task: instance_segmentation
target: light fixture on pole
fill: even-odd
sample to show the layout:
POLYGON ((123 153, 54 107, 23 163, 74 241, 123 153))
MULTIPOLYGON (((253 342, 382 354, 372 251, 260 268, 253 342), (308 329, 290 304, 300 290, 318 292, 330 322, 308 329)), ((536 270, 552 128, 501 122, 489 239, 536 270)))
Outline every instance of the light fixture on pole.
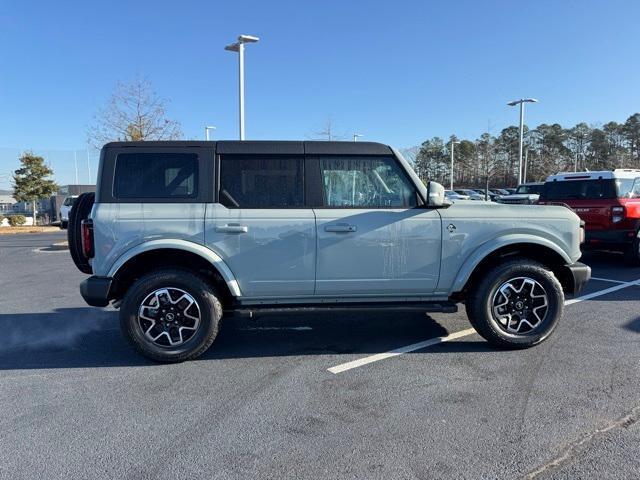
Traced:
POLYGON ((245 139, 244 108, 244 47, 245 43, 255 43, 259 41, 258 37, 247 35, 240 35, 237 42, 226 46, 225 50, 239 53, 238 54, 239 62, 239 131, 240 141, 245 139))
POLYGON ((216 130, 216 127, 214 126, 205 126, 205 138, 208 142, 210 140, 210 136, 209 131, 212 130, 216 130))
POLYGON ((450 176, 450 190, 453 190, 454 180, 454 145, 461 143, 458 141, 454 141, 452 138, 451 143, 451 155, 450 176))
POLYGON ((354 133, 353 136, 353 141, 356 142, 358 138, 362 137, 365 135, 361 134, 354 133))
POLYGON ((524 117, 524 103, 537 103, 539 100, 532 98, 523 98, 525 99, 515 100, 510 102, 506 105, 511 106, 520 105, 520 113, 519 136, 519 152, 518 175, 518 185, 522 184, 522 171, 523 149, 523 139, 524 117))

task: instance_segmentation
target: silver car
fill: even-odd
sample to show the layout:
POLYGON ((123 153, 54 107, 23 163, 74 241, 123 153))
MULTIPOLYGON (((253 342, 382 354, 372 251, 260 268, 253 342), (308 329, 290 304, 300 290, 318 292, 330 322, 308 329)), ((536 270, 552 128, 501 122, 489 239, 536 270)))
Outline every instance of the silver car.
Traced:
POLYGON ((506 196, 502 196, 497 199, 498 203, 511 204, 522 204, 529 205, 537 203, 544 187, 544 183, 535 182, 533 183, 526 183, 519 186, 513 194, 506 196))
POLYGON ((102 148, 97 192, 80 196, 70 214, 69 248, 77 267, 91 276, 82 282, 80 292, 89 305, 119 307, 122 333, 139 352, 157 361, 174 362, 198 357, 213 344, 223 316, 366 309, 437 312, 454 312, 462 302, 471 323, 486 340, 500 347, 521 348, 539 344, 551 334, 561 317, 565 291, 575 295, 590 278, 590 268, 578 262, 583 234, 578 216, 568 209, 556 206, 489 205, 485 202, 449 202, 442 186, 432 181, 424 185, 398 151, 384 144, 365 142, 188 141, 170 142, 108 143, 102 148))

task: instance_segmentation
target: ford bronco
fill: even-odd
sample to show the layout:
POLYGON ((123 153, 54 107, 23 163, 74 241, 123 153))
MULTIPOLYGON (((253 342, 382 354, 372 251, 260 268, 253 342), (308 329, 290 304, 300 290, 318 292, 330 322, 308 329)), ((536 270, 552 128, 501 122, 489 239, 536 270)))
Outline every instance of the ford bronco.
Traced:
POLYGON ((119 307, 122 333, 143 354, 157 361, 172 362, 195 358, 209 348, 215 338, 223 315, 260 315, 276 312, 302 312, 326 310, 391 309, 396 311, 453 312, 463 302, 470 321, 480 335, 498 347, 521 348, 541 343, 552 333, 563 313, 564 293, 576 294, 590 278, 590 268, 578 262, 583 233, 578 216, 563 206, 500 205, 468 201, 447 202, 443 186, 431 181, 425 186, 399 152, 386 145, 369 142, 238 141, 109 143, 102 148, 96 194, 82 194, 71 211, 69 222, 69 252, 80 270, 92 275, 81 283, 80 291, 88 305, 119 307))
POLYGON ((603 249, 624 252, 627 264, 635 266, 640 265, 640 170, 628 169, 616 169, 608 171, 574 172, 558 173, 547 178, 539 203, 564 203, 574 210, 585 222, 585 249, 603 249))

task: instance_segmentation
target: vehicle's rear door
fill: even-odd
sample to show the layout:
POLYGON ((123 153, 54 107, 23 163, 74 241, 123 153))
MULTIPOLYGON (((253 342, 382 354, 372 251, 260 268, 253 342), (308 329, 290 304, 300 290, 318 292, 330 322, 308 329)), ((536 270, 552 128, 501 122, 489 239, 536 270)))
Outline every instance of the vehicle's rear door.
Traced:
POLYGON ((321 196, 321 206, 315 209, 318 244, 316 280, 316 295, 362 295, 393 296, 426 294, 435 290, 439 276, 441 249, 441 221, 439 213, 435 210, 418 207, 418 196, 415 187, 397 161, 392 155, 317 155, 310 163, 315 165, 321 196))
POLYGON ((289 297, 313 295, 315 282, 316 248, 315 216, 312 209, 305 206, 304 183, 304 159, 302 142, 281 142, 266 144, 255 142, 217 142, 217 153, 218 183, 216 201, 207 206, 205 244, 223 258, 237 280, 243 297, 289 297))

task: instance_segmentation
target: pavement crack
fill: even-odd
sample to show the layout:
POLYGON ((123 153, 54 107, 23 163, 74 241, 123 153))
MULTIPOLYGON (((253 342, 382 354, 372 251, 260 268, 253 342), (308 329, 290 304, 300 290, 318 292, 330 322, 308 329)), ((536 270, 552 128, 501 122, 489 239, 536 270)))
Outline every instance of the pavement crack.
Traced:
POLYGON ((580 450, 586 444, 587 444, 597 437, 616 429, 627 428, 640 421, 640 404, 632 409, 629 413, 615 420, 604 427, 596 429, 585 434, 576 441, 571 443, 561 450, 557 456, 526 474, 523 478, 528 480, 537 478, 541 475, 554 470, 570 461, 580 450))

